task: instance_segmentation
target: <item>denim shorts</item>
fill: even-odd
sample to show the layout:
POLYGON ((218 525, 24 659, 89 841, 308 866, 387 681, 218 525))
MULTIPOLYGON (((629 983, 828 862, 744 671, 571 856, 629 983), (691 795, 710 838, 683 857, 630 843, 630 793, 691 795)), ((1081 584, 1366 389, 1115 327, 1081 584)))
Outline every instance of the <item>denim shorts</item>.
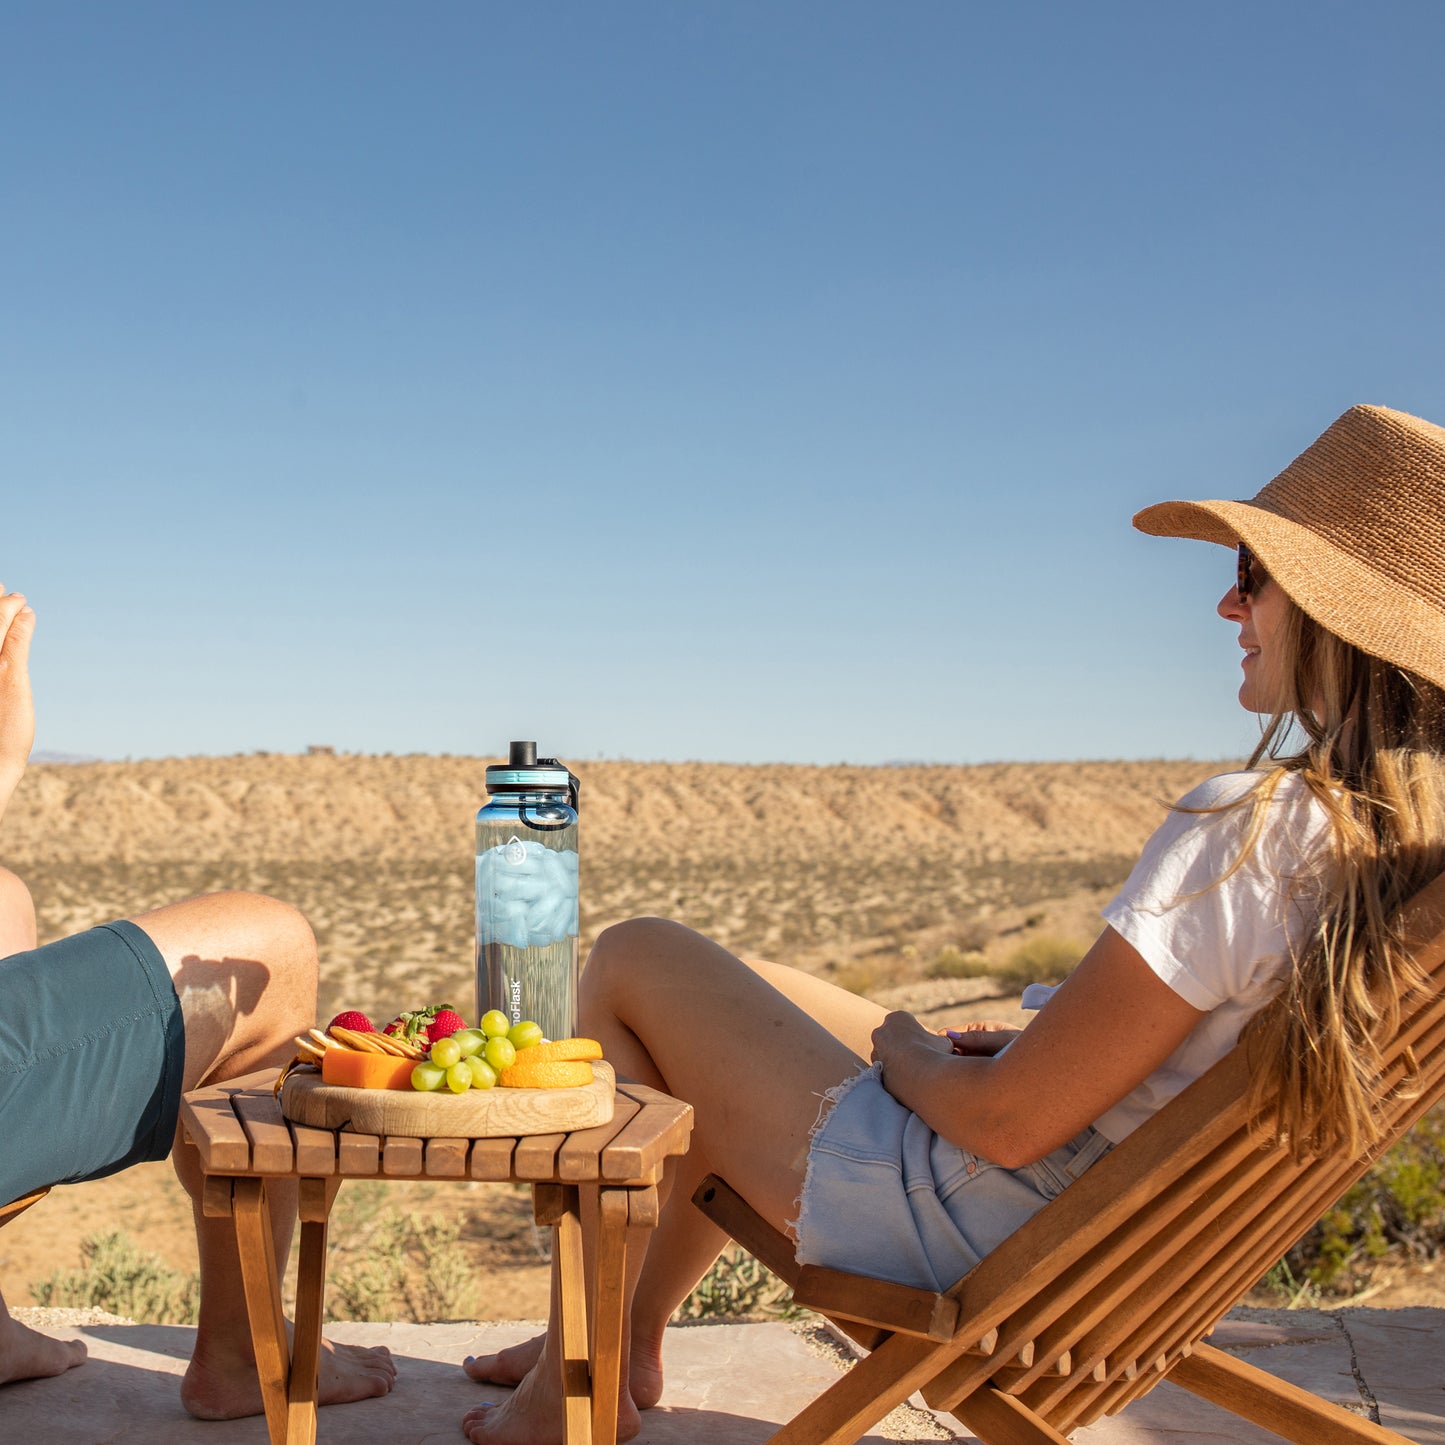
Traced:
POLYGON ((0 961, 0 1113, 6 1141, 0 1151, 0 1205, 53 1184, 103 1177, 138 1162, 165 1158, 173 1143, 182 1086, 185 1046, 182 1011, 166 964, 151 938, 135 924, 121 920, 0 961))
POLYGON ((946 1142, 885 1090, 876 1064, 831 1091, 812 1139, 796 1229, 798 1262, 819 1265, 930 1290, 946 1290, 1113 1146, 1092 1127, 1034 1164, 1006 1169, 946 1142))

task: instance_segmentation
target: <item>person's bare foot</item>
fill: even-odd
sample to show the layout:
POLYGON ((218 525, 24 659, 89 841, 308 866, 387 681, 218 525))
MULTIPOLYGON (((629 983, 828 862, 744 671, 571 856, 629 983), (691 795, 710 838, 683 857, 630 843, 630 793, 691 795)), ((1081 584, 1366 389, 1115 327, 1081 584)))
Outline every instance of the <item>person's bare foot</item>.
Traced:
MULTIPOLYGON (((472 1379, 480 1383, 515 1388, 523 1381, 541 1357, 546 1340, 545 1333, 491 1355, 468 1357, 463 1363, 463 1370, 472 1379)), ((649 1410, 660 1401, 663 1390, 663 1372, 660 1345, 645 1346, 634 1336, 629 1353, 630 1357, 628 1389, 637 1410, 649 1410)))
POLYGON ((87 1357, 87 1348, 82 1341, 54 1339, 22 1324, 0 1308, 0 1385, 30 1379, 53 1377, 83 1363, 87 1357))
MULTIPOLYGON (((254 1361, 249 1353, 229 1353, 222 1349, 203 1349, 199 1343, 181 1384, 181 1400, 186 1410, 196 1418, 214 1420, 238 1418, 263 1413, 263 1403, 254 1361)), ((334 1344, 323 1339, 318 1382, 318 1403, 324 1406, 384 1396, 392 1389, 397 1371, 388 1348, 334 1344)))
MULTIPOLYGON (((484 1402, 466 1413, 462 1423, 463 1432, 474 1445, 561 1445, 565 1431, 565 1409, 560 1390, 560 1372, 547 1359, 544 1351, 539 1351, 537 1366, 525 1375, 509 1398, 500 1402, 484 1402)), ((619 1402, 617 1436, 618 1445, 634 1438, 641 1430, 640 1415, 627 1390, 623 1389, 619 1402)), ((528 1346, 513 1347, 521 1351, 528 1346)))

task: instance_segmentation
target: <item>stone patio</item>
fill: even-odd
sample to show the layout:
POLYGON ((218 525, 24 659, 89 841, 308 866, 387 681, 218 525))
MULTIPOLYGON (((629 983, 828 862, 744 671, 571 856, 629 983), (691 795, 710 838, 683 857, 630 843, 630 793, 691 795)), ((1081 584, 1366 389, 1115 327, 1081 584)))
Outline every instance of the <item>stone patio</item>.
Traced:
MULTIPOLYGON (((265 1445, 266 1432, 261 1419, 220 1423, 193 1422, 180 1408, 176 1389, 194 1338, 190 1327, 136 1324, 58 1312, 17 1311, 53 1334, 83 1338, 91 1351, 87 1364, 56 1379, 22 1384, 0 1390, 0 1441, 63 1439, 75 1445, 265 1445)), ((1445 1445, 1445 1310, 1361 1308, 1329 1312, 1235 1311, 1212 1341, 1302 1386, 1376 1419, 1421 1445, 1445 1445)), ((665 1404, 645 1414, 641 1445, 762 1445, 772 1430, 845 1369, 848 1354, 821 1325, 768 1323, 679 1326, 669 1331, 665 1349, 668 1386, 665 1404)), ((320 1445, 435 1445, 463 1440, 458 1423, 470 1404, 505 1393, 474 1385, 457 1368, 463 1356, 493 1351, 535 1332, 535 1323, 504 1324, 337 1324, 327 1328, 333 1339, 390 1346, 401 1368, 397 1389, 387 1398, 322 1411, 320 1445)), ((1120 1415, 1075 1434, 1077 1445, 1268 1445, 1274 1438, 1166 1383, 1120 1415)), ((973 1439, 947 1417, 936 1417, 916 1398, 864 1438, 869 1442, 973 1439)))

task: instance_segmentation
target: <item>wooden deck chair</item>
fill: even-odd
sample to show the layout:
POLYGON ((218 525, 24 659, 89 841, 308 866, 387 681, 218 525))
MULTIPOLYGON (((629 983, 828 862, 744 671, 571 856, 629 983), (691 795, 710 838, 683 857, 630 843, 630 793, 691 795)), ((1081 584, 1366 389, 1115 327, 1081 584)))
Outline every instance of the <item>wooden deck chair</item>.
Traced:
POLYGON ((1415 898, 1410 916, 1412 946, 1430 976, 1429 988, 1407 999, 1379 1089, 1390 1139, 1371 1154, 1292 1162, 1287 1149, 1262 1145, 1245 1106, 1248 1076, 1243 1049, 1238 1047, 1091 1168, 945 1293, 936 1294, 795 1262, 792 1241, 763 1220, 722 1180, 712 1175, 698 1187, 693 1202, 793 1287, 797 1303, 825 1315, 871 1352, 771 1438, 770 1445, 849 1445, 917 1389, 932 1408, 950 1411, 987 1445, 1062 1445, 1071 1431, 1116 1412, 1166 1378, 1297 1445, 1347 1445, 1347 1441, 1409 1445, 1405 1438, 1201 1342, 1220 1319, 1389 1145, 1445 1094, 1445 881, 1442 877, 1415 898))
POLYGON ((46 1188, 7 1204, 0 1206, 0 1227, 4 1227, 33 1205, 37 1203, 47 1195, 50 1189, 46 1188))

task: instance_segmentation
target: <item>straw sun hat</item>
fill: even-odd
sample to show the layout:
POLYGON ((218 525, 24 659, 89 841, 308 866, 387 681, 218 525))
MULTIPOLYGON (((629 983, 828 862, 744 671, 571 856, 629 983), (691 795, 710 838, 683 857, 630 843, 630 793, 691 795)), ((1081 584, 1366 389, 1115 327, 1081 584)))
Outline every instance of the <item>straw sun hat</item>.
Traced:
POLYGON ((1134 517, 1134 526, 1149 534, 1200 539, 1233 546, 1242 541, 1299 607, 1317 622, 1358 648, 1445 687, 1445 429, 1407 413, 1363 404, 1348 410, 1250 501, 1169 501, 1146 508, 1134 517))

